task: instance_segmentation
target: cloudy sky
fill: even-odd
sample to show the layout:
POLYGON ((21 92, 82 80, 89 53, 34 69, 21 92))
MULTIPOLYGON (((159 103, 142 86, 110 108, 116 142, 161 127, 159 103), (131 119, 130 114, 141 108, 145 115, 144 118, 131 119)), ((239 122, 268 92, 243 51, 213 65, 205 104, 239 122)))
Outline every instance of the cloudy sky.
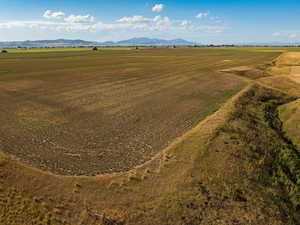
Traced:
POLYGON ((300 0, 271 1, 267 0, 169 0, 158 1, 136 0, 81 0, 0 0, 0 41, 54 39, 60 38, 73 39, 81 39, 93 41, 114 41, 137 37, 146 37, 170 39, 181 38, 202 43, 229 43, 262 42, 300 42, 300 0))

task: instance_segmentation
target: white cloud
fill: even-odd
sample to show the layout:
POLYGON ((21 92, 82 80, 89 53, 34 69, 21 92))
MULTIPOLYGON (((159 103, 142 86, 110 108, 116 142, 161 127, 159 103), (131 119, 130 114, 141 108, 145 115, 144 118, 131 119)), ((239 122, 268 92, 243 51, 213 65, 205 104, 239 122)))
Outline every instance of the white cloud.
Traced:
POLYGON ((185 20, 183 20, 179 23, 183 26, 185 26, 191 24, 191 21, 185 20))
POLYGON ((41 21, 9 21, 5 22, 0 22, 0 29, 4 29, 19 28, 38 28, 42 26, 46 26, 49 27, 55 25, 55 26, 62 23, 57 22, 41 21))
POLYGON ((209 12, 201 12, 197 14, 196 17, 196 18, 201 19, 203 19, 207 17, 208 15, 209 17, 209 12))
POLYGON ((142 16, 134 16, 132 17, 124 17, 118 20, 118 22, 129 23, 146 23, 151 22, 154 20, 147 18, 146 18, 142 16))
POLYGON ((163 25, 170 24, 171 22, 171 20, 167 17, 156 16, 153 18, 148 18, 141 16, 135 16, 131 17, 124 17, 118 20, 118 22, 124 23, 135 24, 150 24, 163 25))
POLYGON ((116 21, 120 23, 120 25, 127 25, 127 29, 132 29, 136 30, 138 29, 146 31, 150 31, 161 30, 159 31, 167 30, 171 29, 172 25, 172 22, 170 18, 168 17, 156 16, 153 18, 149 18, 141 16, 135 16, 131 17, 124 17, 116 21))
MULTIPOLYGON (((203 24, 199 25, 188 20, 173 20, 166 16, 162 16, 158 15, 154 17, 146 17, 137 15, 130 17, 124 17, 112 23, 104 23, 97 21, 92 15, 71 15, 69 16, 64 16, 64 20, 59 21, 33 20, 2 21, 0 21, 0 30, 5 29, 9 29, 22 32, 25 29, 30 29, 33 33, 40 30, 44 30, 54 35, 60 36, 72 32, 78 32, 78 34, 82 35, 86 32, 91 32, 95 33, 103 31, 108 36, 115 36, 119 38, 120 34, 125 35, 133 36, 131 35, 142 36, 150 36, 181 37, 193 36, 196 37, 204 33, 215 34, 222 32, 228 28, 220 26, 204 26, 203 24)), ((47 12, 46 10, 44 17, 47 18, 57 18, 62 16, 62 14, 58 12, 47 12)))
POLYGON ((0 29, 20 29, 18 28, 41 29, 55 31, 91 31, 96 30, 100 23, 91 24, 85 23, 77 23, 61 22, 57 22, 43 21, 37 20, 35 21, 14 21, 0 22, 0 29))
POLYGON ((164 8, 165 6, 162 4, 157 4, 153 6, 152 11, 155 12, 161 12, 164 8))
POLYGON ((170 21, 169 17, 165 17, 157 16, 153 18, 153 22, 157 24, 158 25, 164 25, 169 24, 171 23, 171 19, 170 21))
POLYGON ((71 23, 89 23, 94 22, 95 18, 93 16, 87 15, 70 15, 69 17, 65 18, 65 21, 71 23))
POLYGON ((65 15, 65 13, 61 12, 53 12, 50 10, 46 10, 43 15, 44 18, 51 19, 59 19, 64 17, 65 15))
POLYGON ((277 37, 281 37, 293 39, 298 38, 300 38, 300 30, 298 31, 299 30, 294 30, 292 31, 284 31, 276 32, 272 33, 272 36, 277 37))
POLYGON ((43 21, 38 20, 34 21, 11 21, 1 22, 0 20, 0 29, 17 29, 21 28, 38 29, 45 29, 57 31, 61 32, 66 31, 90 31, 111 30, 115 30, 117 31, 121 29, 126 30, 134 30, 138 29, 149 30, 149 27, 144 24, 135 24, 121 23, 105 24, 101 22, 89 23, 79 23, 61 22, 57 22, 43 21))
POLYGON ((186 24, 186 21, 184 21, 185 26, 182 26, 182 21, 172 22, 171 18, 165 17, 157 16, 153 18, 144 18, 148 22, 140 23, 136 23, 128 22, 129 20, 125 20, 124 22, 114 23, 103 23, 101 22, 83 23, 57 22, 36 20, 37 21, 12 21, 0 22, 0 29, 17 29, 21 28, 38 29, 44 29, 58 32, 71 31, 86 31, 93 32, 107 30, 118 32, 123 31, 125 32, 138 31, 144 32, 161 31, 176 33, 185 30, 184 32, 191 33, 195 33, 195 34, 200 32, 205 33, 219 33, 225 31, 228 27, 218 26, 211 26, 197 25, 190 23, 186 24))

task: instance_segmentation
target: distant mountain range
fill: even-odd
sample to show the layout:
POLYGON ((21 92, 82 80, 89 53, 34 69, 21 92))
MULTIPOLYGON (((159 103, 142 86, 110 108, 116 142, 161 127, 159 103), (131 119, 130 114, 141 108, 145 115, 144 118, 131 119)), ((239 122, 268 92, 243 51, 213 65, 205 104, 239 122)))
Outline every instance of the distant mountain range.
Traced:
MULTIPOLYGON (((166 40, 162 39, 148 38, 143 37, 141 38, 134 38, 115 42, 111 41, 102 42, 79 40, 74 40, 64 39, 50 40, 22 41, 18 41, 0 42, 0 48, 30 48, 61 47, 75 47, 98 46, 174 46, 172 45, 181 46, 187 46, 200 45, 204 46, 206 45, 188 41, 182 39, 166 40)), ((254 42, 248 43, 239 43, 234 46, 300 46, 300 42, 268 42, 262 43, 254 42)))
POLYGON ((188 46, 191 45, 195 45, 195 43, 194 42, 190 42, 182 39, 166 40, 160 39, 140 38, 132 38, 132 39, 116 42, 113 44, 124 46, 124 45, 127 46, 127 45, 132 46, 141 45, 150 46, 155 45, 153 46, 158 46, 175 45, 184 45, 188 46))
POLYGON ((95 45, 98 43, 96 42, 92 42, 81 40, 72 40, 62 39, 59 39, 55 40, 44 40, 28 41, 30 40, 24 41, 18 41, 4 42, 0 42, 0 47, 3 48, 14 48, 18 47, 27 48, 49 47, 61 47, 80 46, 88 46, 95 45))
POLYGON ((29 48, 52 47, 68 47, 91 46, 166 46, 170 45, 189 46, 194 45, 197 43, 187 41, 182 39, 166 40, 162 39, 142 38, 133 38, 131 39, 114 42, 110 41, 104 42, 96 42, 80 40, 56 39, 58 40, 47 40, 25 41, 0 42, 0 48, 15 48, 20 47, 25 48, 29 48))

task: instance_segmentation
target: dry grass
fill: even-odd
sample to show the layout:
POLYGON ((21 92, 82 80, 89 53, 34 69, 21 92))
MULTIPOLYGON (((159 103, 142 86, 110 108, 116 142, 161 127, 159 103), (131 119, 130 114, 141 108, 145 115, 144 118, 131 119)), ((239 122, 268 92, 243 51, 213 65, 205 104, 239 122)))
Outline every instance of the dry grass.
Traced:
POLYGON ((259 82, 269 86, 293 95, 300 96, 300 88, 299 83, 296 82, 291 79, 287 76, 286 75, 284 76, 275 76, 267 77, 259 79, 259 82))
MULTIPOLYGON (((297 210, 299 203, 299 192, 297 187, 299 170, 297 166, 299 158, 295 153, 293 145, 283 136, 278 118, 277 109, 278 105, 292 101, 294 98, 275 90, 257 85, 251 85, 232 98, 220 109, 210 106, 210 110, 202 115, 214 114, 209 116, 192 129, 179 138, 158 154, 150 161, 127 173, 110 174, 93 177, 73 177, 55 176, 10 160, 0 167, 0 182, 5 183, 5 188, 14 187, 18 191, 22 190, 22 196, 32 200, 35 196, 42 200, 43 205, 49 208, 70 224, 75 225, 83 224, 88 225, 102 224, 151 225, 163 224, 182 225, 211 224, 271 224, 275 225, 298 224, 297 210)), ((263 59, 273 59, 277 53, 271 52, 238 51, 236 56, 232 56, 237 50, 222 50, 208 49, 203 55, 212 57, 215 61, 209 64, 210 60, 202 58, 208 66, 197 72, 222 77, 237 77, 215 72, 208 72, 212 67, 219 71, 223 69, 237 66, 242 62, 247 66, 262 63, 263 59), (240 59, 237 61, 223 61, 236 58, 240 59), (218 57, 223 60, 217 62, 218 57)), ((207 103, 216 101, 220 96, 206 96, 207 103)), ((227 100, 235 92, 224 92, 227 100)), ((199 60, 200 53, 190 53, 199 60)), ((13 220, 5 225, 15 224, 13 220)), ((188 54, 178 50, 178 54, 188 54)), ((203 95, 197 95, 196 98, 203 98, 203 95)), ((157 54, 163 54, 158 49, 157 54)), ((23 109, 21 116, 27 110, 23 109)))
POLYGON ((300 53, 298 52, 288 52, 281 54, 276 61, 276 65, 279 66, 300 66, 300 53))
POLYGON ((120 224, 148 224, 235 224, 274 224, 279 225, 289 223, 294 224, 294 213, 291 201, 285 194, 284 187, 278 184, 289 181, 284 180, 277 165, 272 162, 272 158, 285 142, 269 124, 266 115, 271 112, 266 111, 269 104, 276 100, 280 104, 292 99, 282 93, 256 85, 252 85, 230 100, 222 109, 206 119, 163 151, 159 157, 130 173, 92 177, 62 177, 50 175, 37 170, 25 167, 15 162, 10 162, 1 169, 1 180, 9 186, 21 186, 26 194, 32 196, 42 196, 47 205, 57 209, 58 203, 64 202, 65 206, 58 212, 67 221, 73 225, 79 224, 78 220, 83 224, 101 224, 98 215, 106 215, 107 221, 113 221, 120 224), (160 173, 149 172, 158 168, 161 161, 168 161, 167 166, 161 167, 160 173), (270 177, 269 171, 273 169, 279 170, 270 177), (80 190, 75 193, 69 191, 75 187, 80 190), (147 179, 141 179, 142 175, 147 171, 147 179), (171 155, 177 160, 170 160, 171 155), (79 215, 76 219, 71 215, 79 215), (47 200, 51 196, 52 201, 47 200), (267 144, 273 142, 272 146, 267 144), (125 182, 120 186, 121 181, 125 182))
MULTIPOLYGON (((8 52, 11 53, 42 53, 61 52, 79 52, 92 51, 92 47, 84 47, 82 48, 43 48, 25 49, 9 49, 8 52)), ((117 51, 124 50, 130 50, 135 48, 125 47, 97 47, 99 51, 109 51, 113 50, 117 51)), ((0 51, 2 50, 1 48, 0 51)))
POLYGON ((257 65, 273 59, 278 53, 261 53, 223 49, 179 49, 173 50, 160 49, 156 50, 135 51, 73 52, 13 54, 1 56, 0 101, 6 108, 0 112, 1 128, 0 126, 1 142, 0 150, 8 154, 14 155, 25 163, 44 170, 65 175, 90 175, 126 171, 149 160, 172 141, 186 132, 207 116, 216 111, 226 101, 244 86, 245 82, 237 77, 215 71, 225 68, 243 65, 257 65))
MULTIPOLYGON (((300 56, 299 52, 288 52, 279 56, 274 62, 274 66, 271 67, 270 70, 274 76, 266 78, 261 79, 260 81, 271 86, 282 90, 288 93, 300 96, 300 81, 299 76, 300 72, 299 70, 300 60, 300 56)), ((279 111, 280 118, 283 123, 283 129, 286 133, 287 137, 296 145, 300 148, 299 141, 299 127, 300 129, 299 120, 300 116, 299 111, 299 100, 286 104, 280 107, 279 111)))
POLYGON ((6 187, 1 185, 0 188, 0 224, 11 225, 32 225, 30 224, 43 225, 49 224, 54 225, 59 225, 68 224, 64 220, 59 218, 60 211, 57 209, 50 209, 45 202, 42 202, 36 198, 35 200, 26 197, 19 191, 13 188, 6 187))
POLYGON ((299 133, 300 127, 300 119, 299 121, 300 115, 300 101, 298 100, 281 106, 279 111, 280 113, 280 119, 282 120, 283 124, 283 129, 286 133, 286 134, 291 140, 294 144, 298 146, 298 149, 300 149, 300 131, 299 133))
POLYGON ((235 74, 240 75, 238 76, 244 77, 250 79, 258 79, 263 77, 267 77, 271 75, 266 69, 265 71, 265 66, 254 67, 252 66, 238 66, 240 67, 235 67, 223 70, 221 71, 223 72, 235 74))

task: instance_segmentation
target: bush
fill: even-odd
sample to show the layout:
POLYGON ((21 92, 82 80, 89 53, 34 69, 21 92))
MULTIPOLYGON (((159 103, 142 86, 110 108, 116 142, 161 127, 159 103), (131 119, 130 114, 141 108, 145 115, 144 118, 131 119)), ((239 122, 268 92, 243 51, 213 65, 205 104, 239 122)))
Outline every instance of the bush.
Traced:
POLYGON ((8 53, 8 51, 6 50, 2 50, 1 53, 8 53))
POLYGON ((237 201, 243 202, 247 201, 246 197, 244 195, 243 191, 242 191, 239 189, 232 189, 230 193, 229 194, 232 200, 237 201))
POLYGON ((98 51, 98 49, 99 48, 95 47, 91 50, 96 51, 98 51))

